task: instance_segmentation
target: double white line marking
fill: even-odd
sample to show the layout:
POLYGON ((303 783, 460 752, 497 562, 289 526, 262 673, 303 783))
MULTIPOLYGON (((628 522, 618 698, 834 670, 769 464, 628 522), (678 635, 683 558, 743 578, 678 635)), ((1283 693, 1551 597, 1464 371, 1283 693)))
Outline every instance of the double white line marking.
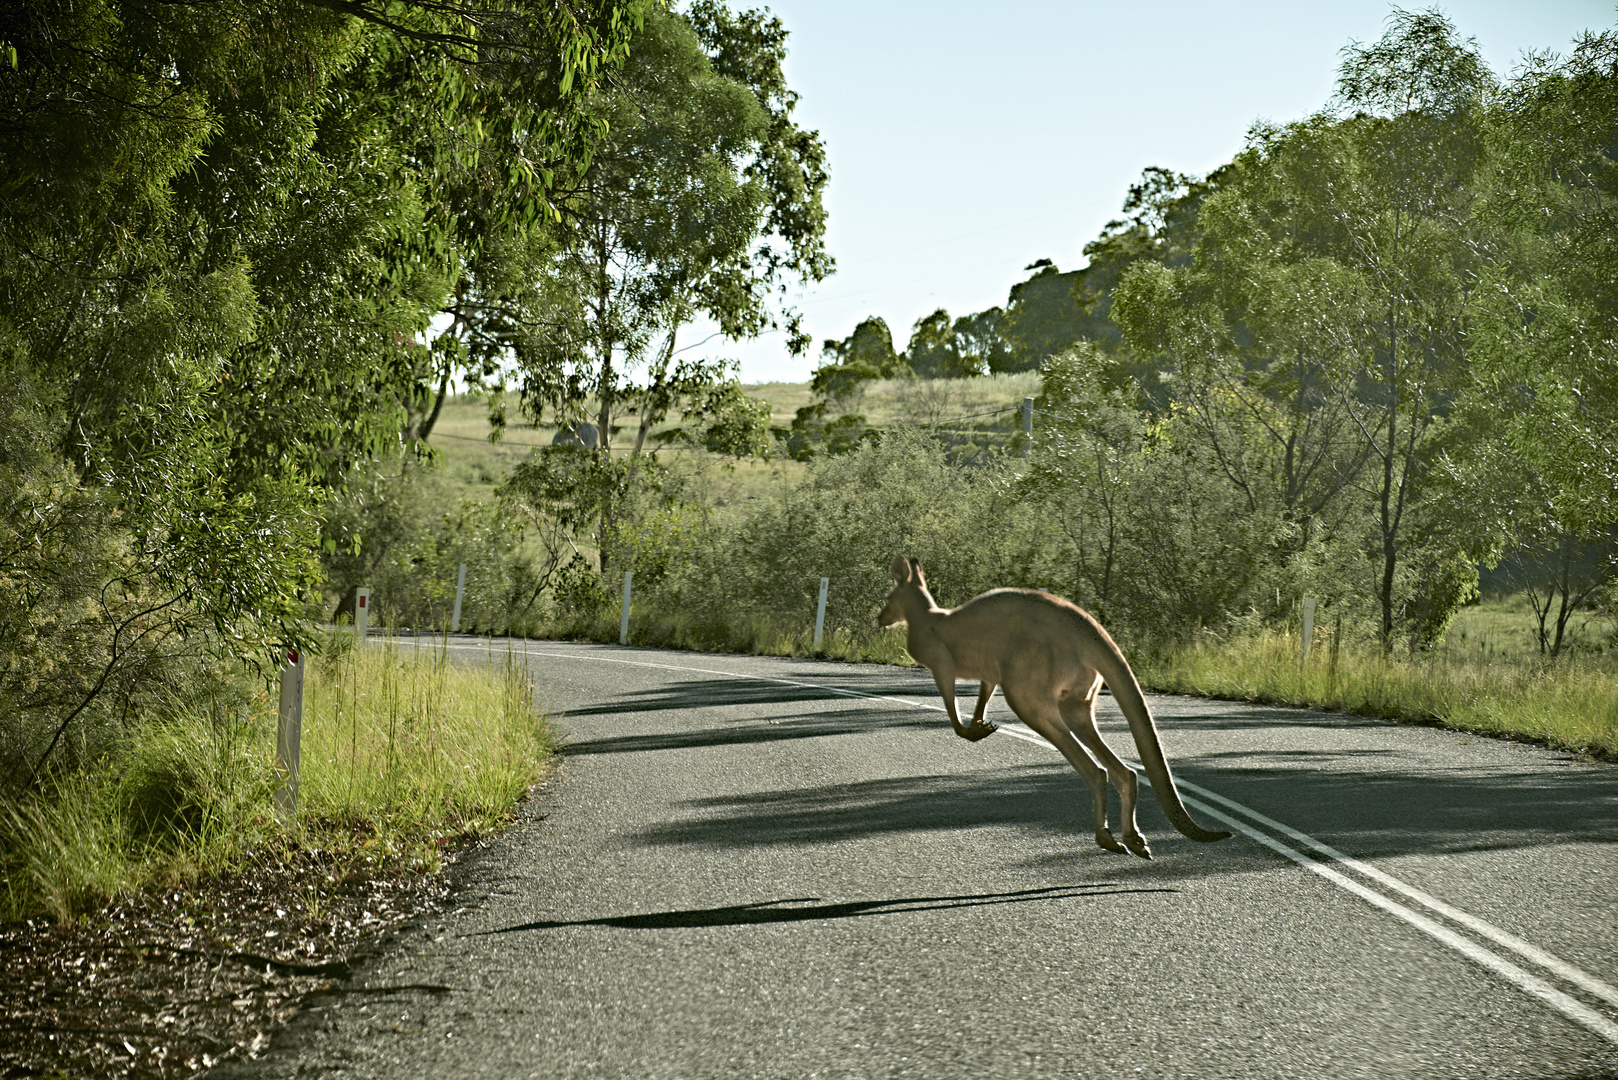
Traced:
POLYGON ((1275 839, 1237 817, 1217 809, 1215 803, 1283 835, 1446 920, 1469 931, 1498 948, 1618 1009, 1618 989, 1545 951, 1333 847, 1240 804, 1187 781, 1179 780, 1177 786, 1199 797, 1185 797, 1187 803, 1351 893, 1432 936, 1568 1018, 1618 1045, 1618 1023, 1556 987, 1552 982, 1430 916, 1370 888, 1328 864, 1275 839))
MULTIPOLYGON (((1613 1043, 1618 1045, 1618 1023, 1555 986, 1551 981, 1423 912, 1371 888, 1336 867, 1346 868, 1488 942, 1618 1010, 1618 988, 1547 952, 1327 844, 1248 807, 1184 779, 1175 780, 1185 803, 1445 944, 1561 1014, 1613 1043), (1320 855, 1316 858, 1258 829, 1259 824, 1320 855)), ((1001 729, 1026 741, 1050 747, 1046 740, 1021 724, 1000 723, 1001 729)), ((1139 782, 1149 787, 1149 781, 1142 775, 1139 782)))
MULTIPOLYGON (((1177 780, 1184 802, 1344 890, 1431 936, 1574 1022, 1618 1046, 1618 1023, 1558 986, 1555 979, 1618 1011, 1618 988, 1545 951, 1329 845, 1246 806, 1186 780, 1177 780), (1260 829, 1258 825, 1295 843, 1295 847, 1260 829), (1378 892, 1345 870, 1383 889, 1378 892)), ((527 656, 575 660, 581 659, 771 683, 943 712, 942 705, 783 678, 651 662, 606 655, 593 650, 578 652, 524 652, 527 656)), ((1002 732, 1057 752, 1045 739, 1020 723, 1000 722, 1002 732)), ((481 645, 450 643, 450 649, 486 649, 481 645)))

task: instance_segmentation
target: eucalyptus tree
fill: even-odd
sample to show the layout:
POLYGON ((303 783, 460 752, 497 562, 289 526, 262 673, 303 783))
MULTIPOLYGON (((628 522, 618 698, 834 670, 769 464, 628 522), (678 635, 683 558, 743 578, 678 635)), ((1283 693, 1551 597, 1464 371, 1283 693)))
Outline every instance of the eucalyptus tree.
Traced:
POLYGON ((905 351, 906 360, 916 375, 925 378, 960 378, 980 376, 987 372, 982 355, 962 352, 963 341, 957 336, 956 323, 945 309, 940 308, 914 322, 905 351))
POLYGON ((1612 138, 1618 115, 1618 31, 1581 36, 1568 55, 1531 55, 1491 103, 1488 132, 1496 149, 1497 171, 1481 202, 1479 218, 1499 237, 1473 296, 1471 346, 1473 383, 1458 408, 1467 438, 1447 463, 1461 496, 1488 510, 1486 539, 1494 554, 1509 553, 1536 610, 1541 649, 1552 656, 1562 651, 1572 613, 1618 577, 1613 530, 1618 518, 1618 379, 1612 374, 1618 362, 1618 149, 1612 138))
POLYGON ((797 99, 782 75, 787 33, 778 19, 761 10, 735 14, 716 2, 701 0, 684 13, 651 8, 621 70, 589 96, 585 111, 607 130, 579 182, 559 201, 558 250, 535 283, 546 303, 514 342, 525 407, 536 414, 549 407, 565 422, 581 419, 591 399, 603 456, 612 452, 616 422, 627 408, 640 406, 639 450, 649 426, 681 403, 715 402, 709 389, 723 381, 723 366, 703 361, 678 361, 677 334, 699 314, 712 318, 724 335, 737 340, 779 327, 796 353, 809 345, 796 313, 771 301, 791 277, 817 281, 832 270, 824 246, 826 165, 819 135, 801 129, 792 118, 797 99))
POLYGON ((400 396, 410 386, 413 337, 442 299, 446 267, 416 243, 432 227, 440 167, 397 139, 387 122, 419 95, 440 101, 447 147, 465 161, 487 151, 533 192, 554 191, 600 130, 570 107, 620 51, 633 27, 633 4, 394 2, 47 0, 0 10, 0 379, 15 390, 0 405, 10 426, 41 433, 49 454, 4 454, 0 475, 9 514, 1 538, 8 575, 26 586, 0 596, 22 630, 4 639, 0 698, 13 703, 30 654, 48 655, 57 640, 76 643, 57 695, 32 703, 63 717, 56 734, 122 677, 152 679, 138 642, 175 641, 211 623, 215 646, 244 653, 293 636, 316 565, 318 489, 356 458, 399 444, 400 396), (403 51, 425 58, 385 81, 376 74, 403 51), (512 87, 527 87, 521 108, 496 108, 512 87), (525 159, 509 153, 514 141, 531 147, 525 159))
POLYGON ((1342 500, 1353 494, 1370 513, 1365 548, 1381 641, 1391 649, 1401 609, 1415 640, 1430 640, 1476 579, 1428 493, 1447 415, 1465 382, 1468 304, 1482 254, 1473 203, 1489 166, 1482 105, 1492 82, 1473 42, 1461 42, 1442 14, 1395 11, 1381 40, 1344 49, 1335 109, 1284 127, 1256 126, 1246 149, 1200 207, 1190 262, 1177 270, 1143 260, 1126 272, 1114 298, 1114 313, 1136 345, 1173 348, 1179 363, 1175 392, 1201 419, 1222 471, 1257 506, 1255 477, 1277 470, 1280 499, 1296 520, 1313 521, 1329 510, 1343 528, 1358 518, 1342 500), (1252 431, 1268 447, 1260 462, 1250 457, 1252 431))
MULTIPOLYGON (((1347 48, 1339 77, 1339 103, 1353 113, 1339 127, 1355 184, 1327 206, 1343 235, 1335 259, 1365 282, 1365 319, 1348 338, 1359 361, 1347 373, 1359 385, 1340 389, 1342 399, 1355 403, 1354 417, 1379 475, 1370 488, 1375 502, 1380 571, 1377 587, 1384 649, 1393 646, 1400 558, 1409 539, 1423 540, 1406 515, 1421 499, 1439 448, 1435 435, 1463 380, 1467 346, 1466 313, 1479 262, 1472 206, 1488 165, 1483 106, 1494 81, 1472 40, 1459 41, 1453 26, 1436 10, 1417 13, 1396 11, 1383 38, 1370 46, 1347 48)), ((1468 560, 1453 551, 1439 555, 1411 603, 1415 610, 1456 607, 1476 585, 1468 560)), ((1429 616, 1422 635, 1432 637, 1434 616, 1447 625, 1447 615, 1429 616)))
POLYGON ((890 329, 881 316, 869 316, 861 321, 847 337, 841 340, 827 339, 822 346, 823 363, 811 376, 810 389, 831 403, 852 404, 862 395, 864 383, 879 379, 908 376, 913 373, 906 356, 895 350, 890 329))

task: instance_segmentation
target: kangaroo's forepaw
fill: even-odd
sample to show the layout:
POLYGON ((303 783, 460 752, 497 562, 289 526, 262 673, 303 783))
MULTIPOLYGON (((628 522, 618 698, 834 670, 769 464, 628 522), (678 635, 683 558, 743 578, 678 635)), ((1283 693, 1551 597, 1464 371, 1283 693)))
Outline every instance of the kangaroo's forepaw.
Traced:
POLYGON ((969 741, 978 741, 992 734, 998 729, 998 725, 991 722, 968 724, 960 734, 969 741))
POLYGON ((1149 860, 1153 858, 1147 840, 1143 835, 1137 834, 1132 835, 1126 834, 1125 841, 1130 852, 1144 859, 1149 860))
POLYGON ((1096 842, 1104 849, 1118 853, 1129 853, 1128 849, 1119 842, 1108 829, 1101 829, 1096 832, 1096 842))

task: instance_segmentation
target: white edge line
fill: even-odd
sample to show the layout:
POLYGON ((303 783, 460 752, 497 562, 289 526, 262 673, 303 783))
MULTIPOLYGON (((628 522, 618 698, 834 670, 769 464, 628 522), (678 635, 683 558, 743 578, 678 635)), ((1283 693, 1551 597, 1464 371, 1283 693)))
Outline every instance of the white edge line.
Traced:
POLYGON ((1467 928, 1578 986, 1610 1004, 1618 1006, 1618 989, 1603 981, 1515 936, 1446 903, 1427 893, 1322 842, 1251 809, 1188 781, 1176 781, 1179 786, 1204 798, 1232 808, 1256 821, 1324 854, 1378 883, 1467 928))
MULTIPOLYGON (((1391 890, 1395 891, 1575 985, 1609 1004, 1618 1006, 1618 989, 1581 969, 1525 941, 1443 901, 1323 842, 1248 807, 1184 779, 1176 778, 1176 786, 1236 811, 1321 853, 1391 890)), ((1047 740, 1019 724, 1015 726, 1002 722, 1000 730, 1026 741, 1048 745, 1047 740)), ((1275 846, 1271 839, 1248 828, 1240 830, 1270 846, 1275 846)), ((1196 800, 1186 799, 1229 823, 1231 819, 1196 800)), ((1140 782, 1150 787, 1150 781, 1142 775, 1140 782)), ((1296 852, 1287 857, 1296 858, 1296 852)))
POLYGON ((1611 1042, 1618 1045, 1618 1024, 1507 960, 1435 921, 1382 895, 1326 865, 1308 857, 1249 825, 1196 798, 1185 798, 1186 802, 1347 891, 1419 929, 1511 983, 1524 992, 1611 1042))
MULTIPOLYGON (((1211 800, 1262 823, 1512 951, 1607 1002, 1618 1006, 1618 989, 1544 951, 1324 843, 1252 809, 1191 782, 1178 778, 1175 785, 1202 797, 1187 802, 1287 858, 1426 933, 1611 1042, 1618 1045, 1618 1024, 1516 965, 1425 916, 1374 891, 1202 801, 1211 800)), ((775 677, 595 655, 596 660, 664 670, 711 674, 825 691, 848 697, 891 702, 943 713, 943 706, 775 677)), ((1046 739, 1021 724, 1001 722, 997 726, 1011 736, 1055 750, 1046 739)), ((523 651, 526 656, 577 660, 581 654, 523 651)), ((444 643, 439 647, 476 649, 487 647, 469 643, 444 643)))

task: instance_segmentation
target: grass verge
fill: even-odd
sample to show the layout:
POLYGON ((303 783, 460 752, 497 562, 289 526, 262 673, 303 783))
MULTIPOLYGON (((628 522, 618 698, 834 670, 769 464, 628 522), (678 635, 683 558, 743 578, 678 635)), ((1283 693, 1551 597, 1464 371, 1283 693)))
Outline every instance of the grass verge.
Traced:
POLYGON ((1266 633, 1228 641, 1205 641, 1142 653, 1131 659, 1141 683, 1157 691, 1351 712, 1371 717, 1439 725, 1494 736, 1524 740, 1618 762, 1618 676, 1598 658, 1576 656, 1551 665, 1508 659, 1459 658, 1441 653, 1426 657, 1388 659, 1370 647, 1315 648, 1304 665, 1296 636, 1266 633))
POLYGON ((300 800, 296 819, 288 823, 275 809, 275 701, 260 690, 249 709, 217 715, 186 711, 144 723, 91 770, 59 780, 41 792, 0 801, 0 921, 46 913, 64 925, 122 895, 157 886, 178 885, 312 849, 340 858, 436 871, 444 844, 487 832, 506 820, 523 794, 547 769, 555 745, 545 719, 535 714, 528 670, 512 653, 494 650, 482 665, 453 665, 443 649, 410 650, 379 642, 357 650, 339 635, 324 655, 311 657, 305 683, 300 800))

